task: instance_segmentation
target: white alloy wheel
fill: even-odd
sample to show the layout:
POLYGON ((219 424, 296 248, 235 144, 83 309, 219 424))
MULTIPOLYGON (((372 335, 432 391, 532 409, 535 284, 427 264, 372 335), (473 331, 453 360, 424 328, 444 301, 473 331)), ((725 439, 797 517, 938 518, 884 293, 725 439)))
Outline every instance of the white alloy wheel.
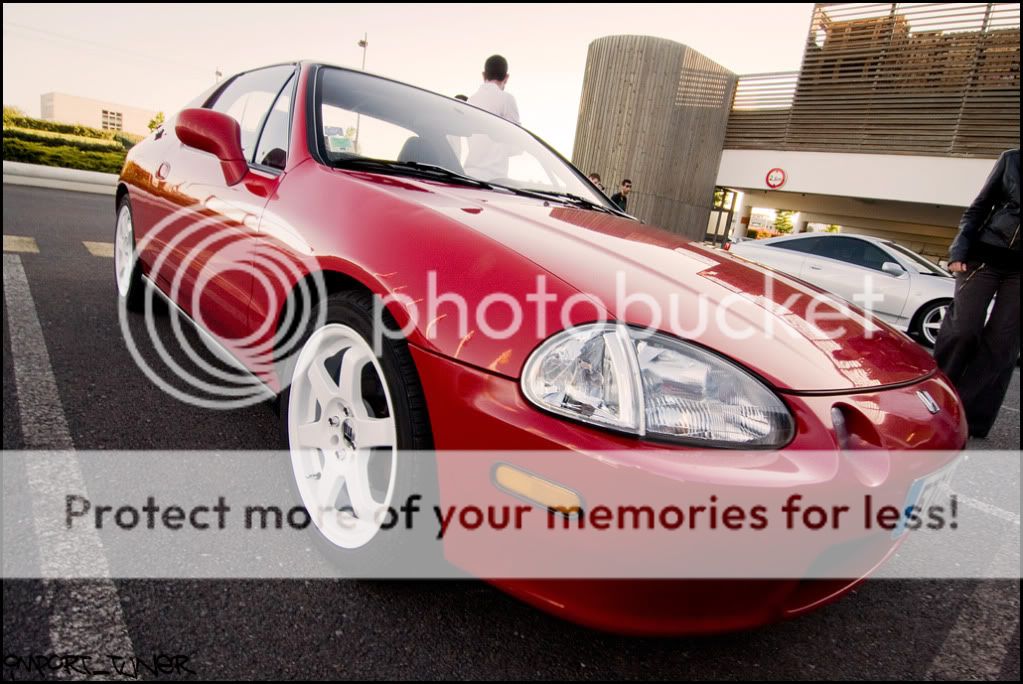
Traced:
POLYGON ((334 545, 346 549, 360 548, 370 542, 379 530, 393 498, 397 465, 397 435, 394 406, 380 363, 365 339, 349 326, 329 323, 313 332, 299 354, 292 377, 287 419, 289 445, 293 471, 300 497, 319 532, 334 545))
POLYGON ((121 205, 117 218, 115 233, 114 260, 116 279, 119 296, 123 298, 128 296, 135 267, 135 251, 133 227, 130 209, 126 202, 121 205))
POLYGON ((948 304, 944 304, 927 312, 921 322, 920 329, 927 343, 932 347, 935 345, 940 328, 949 308, 948 304))

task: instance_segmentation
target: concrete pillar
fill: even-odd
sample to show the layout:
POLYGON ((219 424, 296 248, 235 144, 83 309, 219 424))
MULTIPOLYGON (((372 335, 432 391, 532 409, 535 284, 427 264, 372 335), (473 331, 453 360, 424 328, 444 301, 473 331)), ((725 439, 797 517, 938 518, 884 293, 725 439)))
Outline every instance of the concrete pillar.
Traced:
POLYGON ((634 185, 628 200, 628 212, 647 222, 701 241, 706 233, 736 78, 735 74, 685 45, 652 36, 617 36, 600 37, 589 45, 572 159, 585 173, 599 172, 614 192, 623 178, 630 178, 634 185))

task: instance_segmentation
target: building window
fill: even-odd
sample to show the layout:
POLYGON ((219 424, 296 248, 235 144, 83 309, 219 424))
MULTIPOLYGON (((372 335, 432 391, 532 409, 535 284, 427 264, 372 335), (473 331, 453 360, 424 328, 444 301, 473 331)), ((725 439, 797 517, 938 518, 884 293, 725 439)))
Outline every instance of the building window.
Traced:
POLYGON ((119 131, 123 130, 123 116, 121 112, 117 112, 106 110, 102 110, 102 117, 101 126, 103 130, 114 130, 119 131))

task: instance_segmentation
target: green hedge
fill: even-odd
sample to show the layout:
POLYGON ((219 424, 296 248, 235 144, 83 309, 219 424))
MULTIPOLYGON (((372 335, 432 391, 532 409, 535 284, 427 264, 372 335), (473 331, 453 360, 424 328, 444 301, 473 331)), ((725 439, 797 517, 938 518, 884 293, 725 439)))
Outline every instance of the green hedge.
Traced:
POLYGON ((122 151, 126 149, 120 141, 111 139, 101 139, 47 131, 21 128, 6 127, 2 130, 4 139, 24 140, 50 146, 72 146, 85 151, 122 151))
POLYGON ((113 140, 116 132, 100 130, 86 126, 49 121, 22 116, 5 116, 3 122, 5 127, 14 127, 59 133, 97 139, 113 140))
POLYGON ((113 136, 114 140, 120 143, 124 150, 129 150, 136 144, 142 141, 146 136, 120 131, 115 131, 113 136))
POLYGON ((3 140, 3 160, 111 173, 119 173, 124 165, 125 155, 124 150, 108 151, 99 151, 85 150, 69 145, 61 145, 57 146, 20 139, 8 138, 5 133, 3 140))

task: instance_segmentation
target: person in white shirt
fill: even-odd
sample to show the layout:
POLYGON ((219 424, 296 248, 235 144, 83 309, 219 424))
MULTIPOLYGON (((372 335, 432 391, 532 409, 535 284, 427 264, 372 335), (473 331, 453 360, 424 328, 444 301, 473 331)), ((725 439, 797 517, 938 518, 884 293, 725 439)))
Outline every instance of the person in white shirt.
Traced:
MULTIPOLYGON (((515 98, 505 90, 509 77, 507 60, 502 55, 493 55, 486 60, 483 73, 484 82, 474 95, 469 97, 468 103, 497 115, 516 124, 520 123, 519 112, 515 98)), ((498 142, 483 134, 477 134, 470 137, 468 154, 465 163, 465 169, 467 174, 487 180, 506 178, 508 174, 508 160, 514 154, 507 146, 498 142)))
POLYGON ((519 112, 515 98, 505 90, 509 77, 507 60, 502 55, 493 55, 486 60, 483 73, 484 82, 476 93, 469 97, 468 102, 473 105, 481 108, 517 124, 520 123, 519 112))

